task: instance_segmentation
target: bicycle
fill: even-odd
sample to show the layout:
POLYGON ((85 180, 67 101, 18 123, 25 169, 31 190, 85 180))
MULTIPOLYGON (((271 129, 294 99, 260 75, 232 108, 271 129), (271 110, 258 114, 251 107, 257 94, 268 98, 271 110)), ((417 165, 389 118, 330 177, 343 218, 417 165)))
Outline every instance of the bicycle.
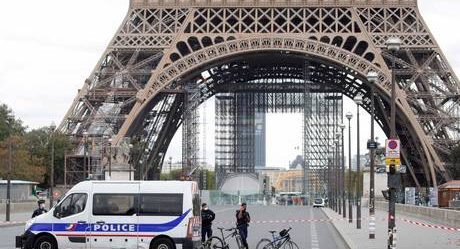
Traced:
POLYGON ((238 249, 243 249, 245 248, 242 243, 238 228, 237 227, 228 229, 219 227, 217 228, 219 229, 221 234, 221 238, 217 237, 218 236, 213 236, 206 241, 204 242, 203 247, 205 249, 229 249, 230 245, 227 243, 227 239, 232 237, 233 238, 234 237, 237 243, 238 247, 238 249), (224 235, 224 231, 228 232, 232 232, 227 235, 224 235))
POLYGON ((295 242, 291 241, 290 235, 289 232, 292 228, 287 228, 289 229, 283 229, 280 233, 279 231, 279 236, 276 235, 277 231, 270 231, 268 232, 272 234, 272 239, 261 239, 257 245, 256 249, 281 249, 279 248, 286 249, 299 249, 299 248, 295 242))

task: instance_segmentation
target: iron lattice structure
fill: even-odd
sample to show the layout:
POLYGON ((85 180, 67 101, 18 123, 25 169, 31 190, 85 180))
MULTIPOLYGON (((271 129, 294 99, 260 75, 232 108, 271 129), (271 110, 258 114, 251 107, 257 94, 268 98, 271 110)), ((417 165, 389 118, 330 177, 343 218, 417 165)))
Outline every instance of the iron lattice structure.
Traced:
MULTIPOLYGON (((312 67, 312 88, 334 87, 336 91, 352 98, 359 93, 365 94, 363 108, 370 111, 369 84, 365 77, 369 71, 378 72, 376 120, 385 132, 389 131, 390 62, 393 56, 385 50, 385 40, 390 37, 399 37, 403 41, 402 50, 396 55, 397 93, 397 133, 404 146, 403 161, 407 164, 413 181, 434 185, 450 177, 445 165, 447 157, 459 138, 459 87, 458 80, 420 14, 415 0, 289 0, 265 1, 261 0, 181 1, 131 0, 126 17, 91 74, 83 85, 59 128, 73 137, 76 145, 75 154, 81 155, 84 129, 89 133, 90 138, 104 134, 112 136, 115 149, 122 148, 130 141, 138 141, 136 149, 145 167, 156 178, 165 152, 173 134, 181 122, 183 113, 181 92, 187 82, 197 83, 205 70, 211 75, 206 84, 206 93, 210 95, 227 90, 265 91, 254 84, 245 83, 267 80, 272 82, 268 89, 276 89, 281 93, 287 89, 291 91, 299 86, 289 83, 302 78, 302 68, 306 59, 312 67), (245 61, 256 61, 260 68, 269 68, 277 65, 277 71, 267 72, 248 70, 245 61), (151 111, 159 105, 162 109, 157 112, 151 111), (276 60, 276 65, 268 65, 276 60)), ((113 164, 124 165, 120 158, 113 164)), ((137 164, 139 160, 130 159, 131 164, 137 164)))
MULTIPOLYGON (((343 111, 343 99, 341 93, 313 93, 305 92, 305 99, 303 115, 303 154, 305 159, 304 176, 304 193, 309 193, 311 197, 321 197, 327 195, 328 188, 327 184, 329 180, 328 175, 333 170, 329 167, 329 158, 333 157, 335 152, 334 143, 336 136, 340 131, 339 125, 342 123, 343 111)), ((343 165, 333 164, 332 167, 336 170, 343 165)), ((336 144, 341 152, 342 144, 336 144)))

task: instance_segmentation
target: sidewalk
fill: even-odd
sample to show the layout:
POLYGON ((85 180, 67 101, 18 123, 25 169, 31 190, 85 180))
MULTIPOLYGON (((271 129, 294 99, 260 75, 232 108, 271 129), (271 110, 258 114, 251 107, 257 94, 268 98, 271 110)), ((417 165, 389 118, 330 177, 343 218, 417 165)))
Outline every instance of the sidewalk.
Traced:
MULTIPOLYGON (((431 249, 435 248, 450 249, 460 249, 460 228, 453 228, 449 226, 440 224, 435 224, 428 221, 397 214, 396 226, 397 230, 396 245, 397 249, 431 249)), ((331 209, 327 208, 323 208, 324 211, 343 238, 352 249, 379 249, 387 247, 387 213, 376 209, 376 239, 371 240, 367 238, 369 233, 368 226, 368 208, 362 208, 362 229, 356 229, 356 221, 349 223, 348 219, 343 220, 342 215, 339 215, 331 209)), ((352 217, 356 218, 356 211, 354 208, 352 217)))
POLYGON ((10 219, 11 217, 10 222, 6 222, 5 219, 5 215, 4 213, 1 217, 0 223, 0 227, 12 226, 23 225, 25 224, 27 220, 31 218, 32 212, 24 212, 20 213, 12 213, 10 219))

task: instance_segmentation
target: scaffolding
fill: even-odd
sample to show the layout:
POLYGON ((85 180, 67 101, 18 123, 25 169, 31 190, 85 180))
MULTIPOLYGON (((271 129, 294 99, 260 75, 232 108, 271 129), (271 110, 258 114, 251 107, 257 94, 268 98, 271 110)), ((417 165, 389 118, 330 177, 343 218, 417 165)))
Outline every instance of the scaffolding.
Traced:
POLYGON ((332 157, 334 152, 333 146, 336 135, 339 131, 339 126, 342 122, 343 102, 343 97, 341 93, 306 93, 306 96, 303 127, 304 135, 304 140, 303 149, 305 161, 304 174, 304 193, 308 194, 311 198, 316 197, 325 196, 327 192, 328 180, 328 158, 332 157))
POLYGON ((198 107, 200 99, 200 94, 197 88, 190 87, 186 89, 184 99, 184 107, 182 127, 182 176, 192 177, 190 178, 197 181, 201 180, 200 179, 199 174, 194 174, 195 171, 199 169, 201 163, 199 156, 199 146, 200 124, 199 108, 198 107))

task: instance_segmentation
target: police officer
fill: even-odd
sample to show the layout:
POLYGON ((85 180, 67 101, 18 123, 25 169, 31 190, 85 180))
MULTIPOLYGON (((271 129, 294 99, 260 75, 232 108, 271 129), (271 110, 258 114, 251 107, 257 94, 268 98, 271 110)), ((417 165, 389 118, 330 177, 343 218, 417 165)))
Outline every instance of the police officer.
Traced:
POLYGON ((32 218, 33 218, 42 214, 46 213, 48 211, 45 208, 45 201, 43 200, 38 200, 38 209, 36 209, 33 213, 32 218))
POLYGON ((203 203, 202 206, 201 214, 202 220, 202 242, 205 242, 207 236, 208 240, 212 235, 212 222, 215 218, 215 213, 209 209, 206 203, 203 203))
POLYGON ((236 211, 237 227, 242 240, 242 242, 246 249, 248 249, 247 236, 248 238, 248 227, 251 219, 249 214, 246 209, 247 208, 247 204, 246 203, 242 203, 239 210, 236 211))

